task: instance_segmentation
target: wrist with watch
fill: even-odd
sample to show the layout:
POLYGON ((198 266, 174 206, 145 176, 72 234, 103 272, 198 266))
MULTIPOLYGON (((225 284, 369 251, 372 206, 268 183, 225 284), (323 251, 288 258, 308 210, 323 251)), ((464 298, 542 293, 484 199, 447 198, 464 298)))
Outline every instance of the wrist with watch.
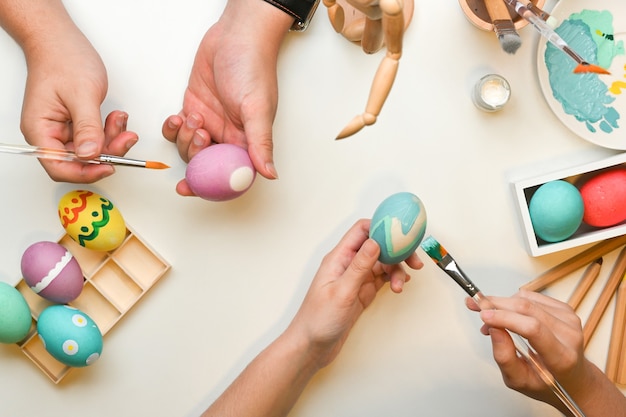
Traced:
POLYGON ((304 31, 308 26, 315 12, 320 0, 263 0, 278 8, 284 12, 292 16, 295 20, 289 31, 304 31))

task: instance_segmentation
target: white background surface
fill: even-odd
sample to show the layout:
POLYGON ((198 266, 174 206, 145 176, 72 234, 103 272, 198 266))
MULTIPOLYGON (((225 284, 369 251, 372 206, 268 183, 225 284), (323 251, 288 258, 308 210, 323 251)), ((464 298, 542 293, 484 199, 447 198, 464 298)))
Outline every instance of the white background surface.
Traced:
MULTIPOLYGON (((289 35, 279 61, 280 103, 275 126, 275 160, 281 179, 271 182, 259 177, 251 190, 236 201, 217 203, 177 196, 173 188, 186 169, 172 145, 161 137, 161 124, 168 115, 179 111, 191 64, 200 38, 221 13, 226 0, 169 2, 108 0, 87 2, 72 0, 65 5, 104 58, 111 83, 103 114, 119 107, 130 114, 129 128, 139 133, 140 141, 127 156, 167 162, 171 170, 155 171, 119 168, 115 176, 88 187, 116 202, 128 224, 173 266, 170 272, 107 334, 102 358, 92 367, 73 371, 56 386, 14 345, 0 345, 0 414, 4 416, 194 416, 212 402, 251 359, 285 328, 297 309, 322 258, 357 218, 370 217, 381 200, 398 191, 412 191, 424 201, 429 217, 428 230, 444 245, 485 293, 510 295, 522 284, 584 248, 533 258, 526 252, 509 180, 597 159, 614 153, 581 140, 559 123, 546 104, 536 78, 536 33, 530 28, 522 29, 523 45, 514 56, 503 53, 494 35, 471 26, 456 1, 416 1, 415 15, 405 37, 404 52, 395 85, 376 124, 341 142, 333 139, 345 124, 364 109, 371 80, 385 50, 370 57, 332 31, 322 4, 308 32, 289 35), (501 113, 487 114, 476 109, 469 98, 472 83, 486 72, 498 72, 510 81, 513 99, 501 113)), ((298 417, 339 416, 478 416, 501 417, 558 416, 559 412, 507 389, 491 356, 490 340, 479 334, 480 319, 464 308, 464 293, 422 253, 425 265, 398 296, 383 288, 374 304, 362 316, 337 360, 313 379, 291 414, 298 417)), ((0 279, 13 284, 20 280, 20 255, 35 240, 56 240, 63 232, 56 214, 58 198, 76 185, 52 183, 35 159, 0 154, 2 183, 0 279)), ((19 120, 26 71, 21 51, 3 31, 0 35, 0 137, 3 142, 22 143, 19 120)), ((604 368, 613 309, 612 303, 588 349, 589 358, 604 368)), ((553 286, 548 293, 566 300, 582 270, 553 286)), ((600 280, 589 296, 594 301, 616 253, 607 256, 600 280)), ((581 308, 583 319, 590 305, 581 308)))

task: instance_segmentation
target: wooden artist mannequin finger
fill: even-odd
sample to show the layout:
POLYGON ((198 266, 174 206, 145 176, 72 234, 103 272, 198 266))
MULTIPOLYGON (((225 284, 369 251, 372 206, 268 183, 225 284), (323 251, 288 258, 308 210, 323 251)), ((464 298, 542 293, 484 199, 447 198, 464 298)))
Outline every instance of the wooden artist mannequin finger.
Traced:
POLYGON ((387 52, 380 64, 372 82, 368 99, 364 113, 354 117, 338 135, 336 139, 342 139, 355 134, 364 127, 375 123, 394 82, 397 72, 402 51, 404 32, 412 18, 414 5, 413 0, 323 0, 328 10, 328 16, 335 31, 342 34, 347 40, 361 46, 365 53, 372 54, 380 50, 383 46, 387 46, 387 52))

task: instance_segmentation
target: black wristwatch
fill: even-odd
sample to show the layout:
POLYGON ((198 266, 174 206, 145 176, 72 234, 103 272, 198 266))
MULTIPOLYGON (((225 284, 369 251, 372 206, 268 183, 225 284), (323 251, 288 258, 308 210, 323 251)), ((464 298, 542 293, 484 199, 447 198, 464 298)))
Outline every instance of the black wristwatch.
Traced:
POLYGON ((308 26, 315 12, 320 0, 264 0, 287 13, 296 19, 289 31, 304 31, 308 26))

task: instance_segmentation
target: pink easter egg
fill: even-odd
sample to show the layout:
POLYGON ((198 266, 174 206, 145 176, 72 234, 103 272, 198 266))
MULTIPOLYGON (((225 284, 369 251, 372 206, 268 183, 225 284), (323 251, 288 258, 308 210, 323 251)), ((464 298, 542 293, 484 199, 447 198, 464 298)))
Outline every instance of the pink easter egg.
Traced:
POLYGON ((202 150, 191 159, 186 170, 186 180, 193 193, 204 199, 212 201, 224 201, 233 199, 245 193, 252 185, 256 176, 256 171, 246 150, 238 146, 224 143, 212 145, 202 150))
POLYGON ((65 304, 77 298, 82 291, 84 280, 82 271, 75 257, 64 247, 56 242, 40 241, 29 246, 24 253, 21 260, 21 269, 24 281, 37 294, 46 299, 56 303, 65 304))
POLYGON ((626 220, 626 169, 613 169, 597 174, 580 186, 580 191, 584 204, 584 214, 583 221, 591 226, 598 227, 609 227, 620 223, 626 220))

